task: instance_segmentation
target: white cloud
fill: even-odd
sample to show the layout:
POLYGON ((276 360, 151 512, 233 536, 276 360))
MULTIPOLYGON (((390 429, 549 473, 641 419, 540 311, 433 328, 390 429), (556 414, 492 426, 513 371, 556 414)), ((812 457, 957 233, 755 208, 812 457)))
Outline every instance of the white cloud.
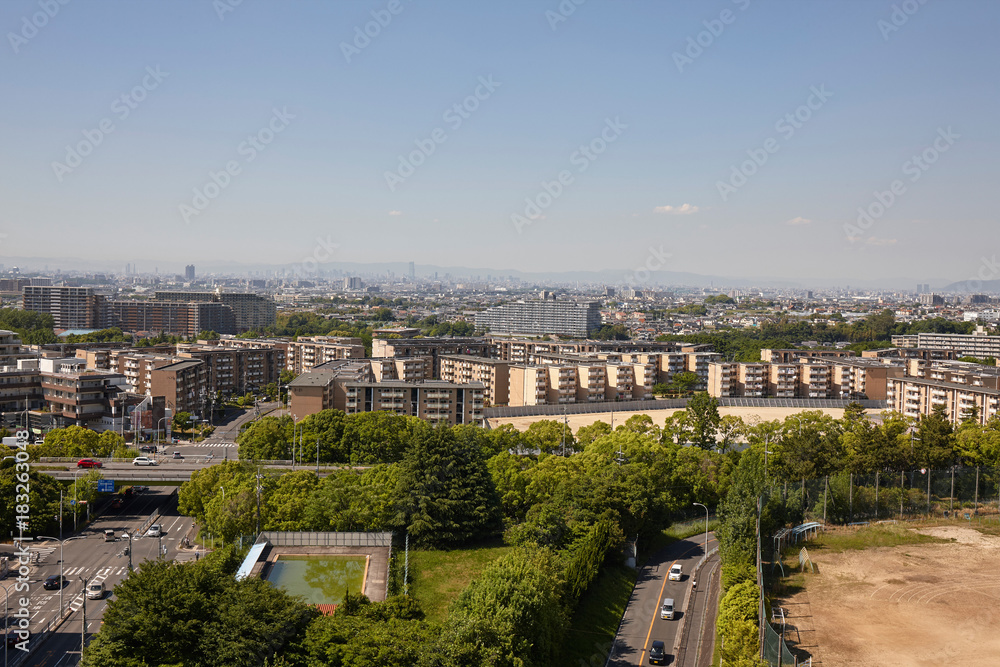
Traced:
POLYGON ((402 215, 402 212, 398 210, 392 210, 387 213, 391 216, 397 216, 402 215))
POLYGON ((883 238, 873 237, 869 237, 866 241, 866 245, 883 246, 888 246, 893 245, 897 243, 897 239, 883 238))
POLYGON ((687 215, 696 213, 699 211, 699 207, 685 203, 680 206, 659 206, 654 208, 654 212, 675 215, 687 215))
POLYGON ((789 220, 786 223, 786 225, 796 226, 797 225, 805 225, 809 224, 813 221, 800 216, 789 220))

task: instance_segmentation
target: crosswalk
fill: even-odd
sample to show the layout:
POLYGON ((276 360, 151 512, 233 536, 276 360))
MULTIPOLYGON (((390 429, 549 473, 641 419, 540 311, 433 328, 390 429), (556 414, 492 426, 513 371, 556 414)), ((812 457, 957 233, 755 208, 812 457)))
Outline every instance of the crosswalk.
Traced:
POLYGON ((190 445, 184 445, 187 446, 202 448, 222 448, 239 447, 236 443, 227 442, 217 443, 207 443, 203 442, 201 443, 194 443, 190 445))
POLYGON ((128 569, 127 562, 125 565, 112 567, 106 566, 96 571, 92 568, 79 566, 75 567, 66 568, 63 574, 68 578, 81 577, 87 575, 92 575, 92 578, 98 581, 102 581, 109 576, 116 575, 124 575, 128 569))

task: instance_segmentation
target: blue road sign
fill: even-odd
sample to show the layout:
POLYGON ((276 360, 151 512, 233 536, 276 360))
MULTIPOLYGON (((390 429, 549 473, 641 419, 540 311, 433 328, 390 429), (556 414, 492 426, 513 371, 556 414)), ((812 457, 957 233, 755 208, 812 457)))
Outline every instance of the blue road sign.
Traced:
POLYGON ((97 491, 102 492, 113 493, 115 490, 115 484, 114 480, 102 479, 98 481, 98 486, 97 491))

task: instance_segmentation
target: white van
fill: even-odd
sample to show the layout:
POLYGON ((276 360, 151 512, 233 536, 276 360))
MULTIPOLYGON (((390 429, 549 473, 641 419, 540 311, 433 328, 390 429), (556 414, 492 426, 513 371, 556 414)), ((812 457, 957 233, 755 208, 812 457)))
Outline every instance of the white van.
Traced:
POLYGON ((663 602, 660 613, 661 619, 673 620, 674 616, 674 599, 670 598, 665 598, 663 602))

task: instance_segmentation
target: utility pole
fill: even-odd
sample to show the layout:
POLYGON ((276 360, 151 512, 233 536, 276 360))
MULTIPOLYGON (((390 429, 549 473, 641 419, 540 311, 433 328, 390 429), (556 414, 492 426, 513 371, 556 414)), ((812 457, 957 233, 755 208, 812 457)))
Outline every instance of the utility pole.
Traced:
POLYGON ((408 553, 409 537, 407 531, 405 538, 404 573, 404 595, 408 595, 408 553))
POLYGON ((86 617, 86 603, 87 599, 86 595, 89 578, 85 577, 79 577, 83 582, 84 594, 82 604, 82 617, 81 640, 81 656, 82 658, 86 643, 85 641, 87 624, 86 617))
POLYGON ((317 435, 316 446, 316 472, 318 476, 319 470, 319 458, 320 440, 319 435, 317 435))

